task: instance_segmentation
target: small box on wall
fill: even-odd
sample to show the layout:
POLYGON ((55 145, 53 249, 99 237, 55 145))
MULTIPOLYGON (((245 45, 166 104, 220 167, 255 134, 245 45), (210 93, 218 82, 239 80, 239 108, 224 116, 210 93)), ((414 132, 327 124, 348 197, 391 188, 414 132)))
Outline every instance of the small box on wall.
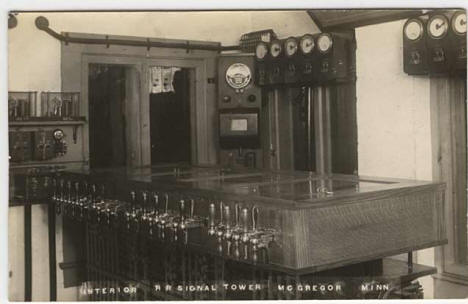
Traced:
POLYGON ((33 117, 38 116, 37 105, 37 91, 8 91, 8 116, 9 120, 27 120, 33 117))
POLYGON ((41 116, 45 117, 56 118, 75 118, 80 116, 80 92, 41 92, 41 116))

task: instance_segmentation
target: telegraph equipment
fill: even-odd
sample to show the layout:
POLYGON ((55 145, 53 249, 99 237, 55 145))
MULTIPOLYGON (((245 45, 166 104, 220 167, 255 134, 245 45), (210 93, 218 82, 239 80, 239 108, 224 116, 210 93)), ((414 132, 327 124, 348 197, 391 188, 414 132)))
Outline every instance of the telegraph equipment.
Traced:
POLYGON ((9 133, 9 154, 11 162, 24 162, 32 160, 32 136, 31 132, 11 131, 9 133))
POLYGON ((467 63, 466 58, 466 43, 467 45, 466 37, 467 33, 466 12, 464 11, 456 11, 451 18, 450 25, 452 34, 451 35, 451 49, 453 56, 453 71, 458 72, 462 71, 462 72, 466 73, 466 67, 467 63))
POLYGON ((301 61, 299 55, 299 44, 298 39, 294 37, 290 37, 284 41, 285 58, 284 73, 284 83, 289 84, 298 83, 301 79, 301 61))
POLYGON ((426 38, 426 43, 428 51, 428 58, 429 74, 439 74, 449 72, 451 65, 452 56, 450 54, 449 20, 444 14, 436 13, 430 17, 427 23, 426 28, 427 33, 426 38))
POLYGON ((47 160, 51 159, 55 157, 55 144, 54 135, 52 131, 33 131, 34 148, 34 152, 33 154, 34 160, 41 161, 47 160))
POLYGON ((410 18, 405 24, 403 28, 403 37, 404 51, 403 55, 404 65, 404 72, 410 75, 423 75, 428 73, 428 56, 426 46, 426 21, 421 18, 410 18))
POLYGON ((17 120, 27 120, 31 118, 36 116, 36 108, 37 104, 36 102, 37 92, 30 91, 28 92, 18 92, 8 91, 8 117, 10 121, 17 120))

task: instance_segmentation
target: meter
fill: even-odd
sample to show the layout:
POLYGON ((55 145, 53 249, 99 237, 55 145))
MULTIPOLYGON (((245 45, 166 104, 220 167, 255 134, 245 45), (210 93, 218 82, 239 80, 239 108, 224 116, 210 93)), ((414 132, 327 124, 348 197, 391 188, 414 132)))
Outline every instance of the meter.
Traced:
POLYGON ((254 66, 256 59, 251 55, 227 55, 219 57, 218 64, 218 109, 229 108, 228 109, 241 107, 248 108, 256 108, 260 106, 261 98, 260 96, 261 92, 260 88, 254 83, 255 75, 256 70, 254 66))
POLYGON ((296 38, 295 37, 291 37, 287 39, 286 40, 284 44, 285 53, 287 57, 291 57, 297 54, 298 50, 298 42, 296 38))
POLYGON ((306 55, 311 55, 315 48, 315 41, 313 35, 309 34, 306 34, 300 38, 300 50, 303 55, 308 56, 306 55))
POLYGON ((466 67, 467 63, 466 58, 466 43, 467 45, 466 37, 467 33, 466 12, 459 10, 454 13, 451 18, 450 25, 450 31, 451 48, 450 46, 452 61, 452 66, 451 70, 455 73, 459 73, 462 72, 466 76, 466 67))
POLYGON ((317 42, 318 50, 322 53, 329 53, 333 45, 333 41, 331 35, 327 33, 326 33, 319 35, 317 42))
POLYGON ((257 60, 262 61, 264 60, 268 53, 268 44, 267 44, 264 42, 259 42, 256 47, 255 51, 255 55, 257 60))
POLYGON ((453 59, 450 55, 451 50, 450 43, 450 38, 448 34, 449 30, 449 20, 443 13, 434 13, 429 19, 426 26, 426 44, 428 51, 428 58, 429 74, 439 74, 448 72, 450 70, 453 59))
POLYGON ((440 39, 446 36, 448 31, 449 26, 449 22, 447 18, 443 15, 433 15, 429 20, 427 26, 427 30, 430 37, 434 39, 440 39))
POLYGON ((285 61, 284 66, 284 83, 289 84, 299 84, 301 76, 300 63, 301 65, 299 54, 299 42, 297 38, 293 37, 288 37, 284 42, 285 61))
POLYGON ((283 48, 282 47, 282 43, 278 40, 276 40, 272 42, 270 46, 270 53, 273 58, 279 58, 282 53, 283 48))
POLYGON ((278 85, 283 83, 283 72, 284 67, 283 48, 283 43, 279 40, 275 40, 271 42, 269 52, 270 56, 270 60, 267 67, 268 81, 270 85, 278 85))
POLYGON ((317 74, 316 72, 317 68, 317 62, 316 37, 318 35, 306 34, 300 38, 299 44, 300 52, 300 56, 302 57, 302 61, 300 66, 301 72, 301 78, 303 82, 308 83, 315 82, 317 74))
POLYGON ((349 66, 350 62, 349 57, 349 47, 352 40, 352 34, 348 33, 321 33, 317 38, 317 66, 315 70, 316 74, 316 79, 320 82, 324 82, 333 80, 344 79, 348 77, 349 66))
POLYGON ((419 18, 412 18, 407 20, 403 27, 403 58, 404 72, 410 75, 423 75, 428 74, 427 52, 425 39, 426 33, 425 27, 426 23, 425 19, 419 18))
POLYGON ((260 42, 256 44, 255 53, 255 83, 260 86, 263 86, 268 84, 267 70, 267 64, 269 48, 268 44, 264 42, 260 42))

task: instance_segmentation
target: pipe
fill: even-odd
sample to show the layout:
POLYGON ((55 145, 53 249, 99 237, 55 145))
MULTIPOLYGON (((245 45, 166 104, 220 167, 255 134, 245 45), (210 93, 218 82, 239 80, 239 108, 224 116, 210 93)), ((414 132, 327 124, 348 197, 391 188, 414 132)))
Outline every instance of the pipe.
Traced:
POLYGON ((42 16, 38 16, 35 21, 35 24, 38 29, 44 31, 53 37, 65 43, 65 44, 72 43, 87 44, 106 45, 107 47, 111 45, 122 45, 129 46, 146 47, 148 50, 152 47, 156 47, 175 48, 189 50, 198 50, 217 51, 217 52, 238 50, 241 48, 236 45, 232 46, 210 45, 191 43, 187 40, 186 42, 173 42, 151 41, 148 37, 146 41, 139 41, 120 39, 108 38, 108 35, 105 39, 95 38, 87 38, 69 37, 67 34, 63 35, 56 32, 50 28, 48 19, 42 16))

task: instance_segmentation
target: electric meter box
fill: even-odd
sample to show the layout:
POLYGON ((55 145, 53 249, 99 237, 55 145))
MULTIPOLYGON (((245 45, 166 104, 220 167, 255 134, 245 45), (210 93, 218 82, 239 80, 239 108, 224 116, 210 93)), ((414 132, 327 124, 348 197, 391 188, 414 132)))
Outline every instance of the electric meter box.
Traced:
POLYGON ((259 123, 259 110, 252 108, 240 108, 238 109, 224 109, 219 111, 219 141, 221 149, 236 149, 240 148, 249 149, 256 149, 260 148, 259 123))
POLYGON ((350 64, 349 49, 352 38, 342 34, 334 33, 322 33, 317 38, 317 59, 316 78, 320 83, 343 79, 346 79, 349 75, 350 64))
POLYGON ((248 54, 246 55, 232 55, 220 56, 218 60, 218 109, 247 108, 261 108, 261 88, 255 84, 255 60, 253 55, 248 54))
POLYGON ((413 18, 407 20, 403 27, 403 60, 404 72, 410 75, 427 75, 429 71, 428 62, 428 54, 426 46, 426 26, 427 20, 421 17, 413 18))
POLYGON ((451 28, 450 30, 449 17, 443 13, 435 13, 430 16, 427 22, 426 27, 427 36, 425 36, 426 40, 426 45, 428 53, 428 60, 429 74, 433 75, 444 74, 448 73, 451 69, 453 58, 451 55, 450 37, 451 28))

